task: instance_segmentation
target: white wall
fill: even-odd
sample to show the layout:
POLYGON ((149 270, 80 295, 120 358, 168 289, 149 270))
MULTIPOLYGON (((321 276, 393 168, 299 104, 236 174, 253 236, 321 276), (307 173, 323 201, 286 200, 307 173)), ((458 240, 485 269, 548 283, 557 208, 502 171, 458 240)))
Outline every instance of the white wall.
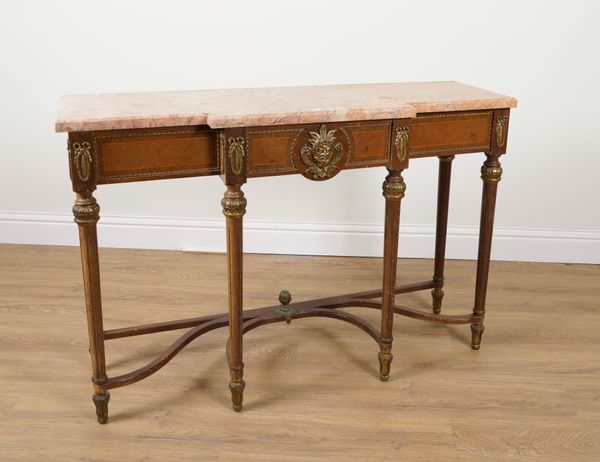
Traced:
MULTIPOLYGON (((69 214, 73 198, 69 185, 64 134, 52 133, 59 94, 310 84, 434 80, 456 80, 518 97, 520 107, 512 112, 508 155, 503 158, 504 172, 497 209, 495 259, 600 262, 599 171, 600 48, 599 3, 591 1, 353 1, 212 1, 103 1, 19 1, 0 4, 0 242, 74 244, 77 236, 69 214)), ((246 250, 305 253, 380 254, 383 208, 380 187, 384 170, 344 172, 329 182, 315 183, 296 176, 251 180, 247 186, 249 233, 246 250)), ((217 177, 101 187, 97 194, 105 224, 101 234, 103 245, 218 250, 224 245, 220 207, 223 186, 217 177)), ((405 176, 408 189, 402 212, 403 232, 401 255, 431 256, 436 176, 435 160, 414 161, 405 176)), ((451 209, 449 255, 465 258, 474 256, 481 182, 478 171, 484 155, 474 155, 455 160, 451 209)))

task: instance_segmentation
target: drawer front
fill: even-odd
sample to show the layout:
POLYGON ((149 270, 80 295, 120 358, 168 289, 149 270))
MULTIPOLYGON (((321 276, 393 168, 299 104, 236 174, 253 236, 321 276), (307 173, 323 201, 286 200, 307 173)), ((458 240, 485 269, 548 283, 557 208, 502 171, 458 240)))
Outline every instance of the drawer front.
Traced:
POLYGON ((420 115, 411 121, 410 136, 410 157, 421 157, 448 155, 460 153, 488 151, 490 149, 492 116, 492 111, 479 111, 456 113, 420 115))
POLYGON ((157 179, 210 175, 219 173, 217 153, 217 135, 215 131, 202 127, 176 127, 169 129, 118 131, 95 132, 98 165, 97 176, 97 184, 139 181, 157 179))
POLYGON ((332 123, 249 128, 246 131, 246 140, 248 148, 248 177, 301 173, 312 179, 326 179, 343 169, 387 165, 389 161, 391 121, 370 121, 358 123, 332 123), (321 141, 328 142, 335 148, 331 158, 331 170, 327 171, 319 168, 325 165, 315 158, 311 148, 321 141))

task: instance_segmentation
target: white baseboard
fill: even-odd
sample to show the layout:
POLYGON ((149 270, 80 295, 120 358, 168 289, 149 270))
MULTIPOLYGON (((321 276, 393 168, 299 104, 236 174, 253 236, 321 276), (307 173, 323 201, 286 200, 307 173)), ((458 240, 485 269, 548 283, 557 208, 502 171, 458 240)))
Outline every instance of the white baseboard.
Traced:
MULTIPOLYGON (((245 220, 244 225, 244 251, 251 253, 266 253, 312 255, 381 256, 383 247, 383 225, 351 224, 256 222, 245 220)), ((181 250, 188 251, 223 252, 225 248, 224 220, 204 220, 171 218, 102 216, 99 226, 99 244, 105 247, 181 250)), ((600 263, 600 231, 532 229, 511 229, 495 228, 492 258, 498 260, 576 263, 600 263)), ((51 245, 78 245, 77 228, 69 214, 0 213, 0 243, 51 245)), ((434 245, 434 226, 403 225, 401 229, 399 255, 404 257, 432 258, 434 245)), ((453 259, 475 259, 477 250, 477 228, 450 226, 448 232, 447 257, 453 259)))

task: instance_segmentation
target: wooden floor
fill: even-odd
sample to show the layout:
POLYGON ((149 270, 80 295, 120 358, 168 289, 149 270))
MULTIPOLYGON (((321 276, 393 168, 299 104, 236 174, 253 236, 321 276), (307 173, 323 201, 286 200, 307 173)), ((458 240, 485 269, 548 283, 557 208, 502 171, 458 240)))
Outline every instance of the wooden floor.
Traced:
MULTIPOLYGON (((139 383, 112 391, 107 426, 95 423, 78 248, 1 245, 0 252, 0 461, 240 461, 341 461, 600 461, 600 266, 496 262, 492 264, 485 334, 480 352, 469 350, 469 326, 443 327, 401 317, 395 319, 392 373, 388 384, 378 381, 377 347, 371 338, 351 325, 320 317, 261 327, 245 336, 246 391, 244 412, 237 414, 231 410, 224 348, 227 334, 223 329, 199 338, 157 374, 139 383)), ((226 310, 225 257, 217 254, 102 249, 105 328, 209 314, 226 310)), ((280 289, 288 288, 296 300, 379 287, 381 280, 381 261, 369 258, 300 257, 247 255, 245 261, 245 305, 249 308, 275 303, 280 289)), ((107 342, 108 371, 112 375, 131 370, 150 360, 183 332, 179 331, 107 342)), ((471 310, 474 262, 448 261, 444 313, 465 313, 471 310)), ((431 260, 401 260, 398 281, 418 281, 431 276, 431 260)), ((400 296, 400 303, 429 310, 429 291, 400 296)), ((353 309, 374 323, 378 326, 378 311, 353 309)))

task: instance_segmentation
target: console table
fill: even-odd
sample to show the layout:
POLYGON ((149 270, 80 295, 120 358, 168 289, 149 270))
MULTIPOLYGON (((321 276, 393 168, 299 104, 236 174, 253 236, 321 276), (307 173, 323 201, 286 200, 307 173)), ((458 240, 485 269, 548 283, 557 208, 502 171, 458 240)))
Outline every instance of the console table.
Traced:
POLYGON ((388 381, 392 357, 392 326, 394 313, 422 320, 448 324, 470 324, 472 349, 479 349, 484 327, 485 306, 497 186, 503 172, 498 158, 506 152, 510 108, 516 107, 516 99, 455 82, 425 82, 191 91, 67 96, 62 97, 55 131, 68 133, 68 152, 71 182, 76 196, 73 212, 79 231, 94 392, 93 396, 98 422, 107 423, 109 390, 141 381, 163 367, 192 340, 212 330, 228 326, 227 358, 230 372, 229 386, 234 410, 241 411, 244 395, 242 334, 265 324, 316 316, 334 318, 357 326, 377 341, 380 379, 388 381), (103 323, 96 225, 100 208, 93 195, 96 185, 220 174, 226 188, 221 202, 226 224, 228 280, 228 313, 106 330, 103 323), (346 169, 383 166, 389 170, 382 187, 385 200, 385 215, 382 288, 292 303, 289 292, 281 291, 278 305, 248 310, 243 307, 243 262, 242 228, 247 202, 241 187, 250 178, 297 173, 312 181, 326 181, 346 169), (471 313, 459 315, 440 315, 443 297, 445 251, 451 169, 455 155, 482 152, 486 155, 481 171, 483 186, 474 307, 471 313), (429 280, 397 286, 396 282, 400 206, 406 187, 401 173, 415 158, 439 157, 437 216, 433 277, 429 280), (104 341, 178 329, 190 329, 153 361, 125 375, 109 376, 106 371, 104 341), (433 313, 395 304, 395 294, 431 289, 433 313), (381 324, 379 330, 359 317, 343 311, 343 307, 362 307, 381 310, 381 324))

